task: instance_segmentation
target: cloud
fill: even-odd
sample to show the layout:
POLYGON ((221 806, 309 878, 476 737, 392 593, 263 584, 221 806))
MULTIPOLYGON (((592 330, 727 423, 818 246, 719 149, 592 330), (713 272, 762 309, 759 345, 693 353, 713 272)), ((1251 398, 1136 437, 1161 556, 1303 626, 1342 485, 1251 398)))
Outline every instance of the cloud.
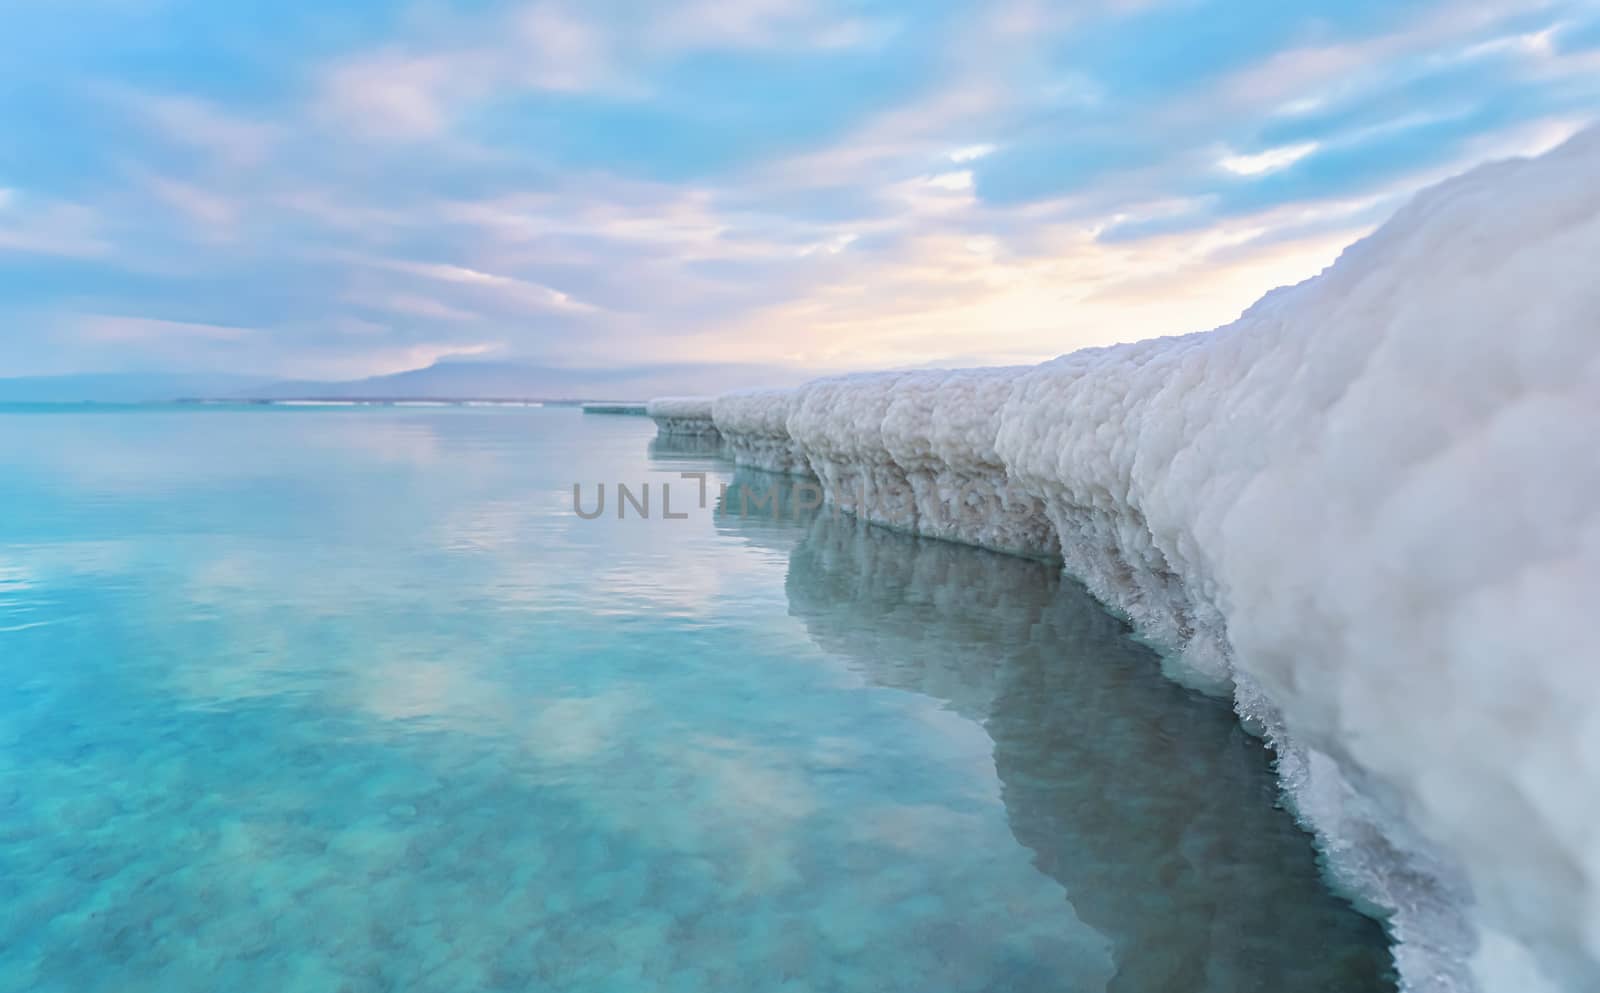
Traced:
POLYGON ((110 86, 101 88, 108 100, 121 110, 126 110, 147 123, 167 141, 207 153, 229 168, 245 168, 261 164, 285 136, 280 128, 271 124, 243 119, 227 112, 209 101, 190 96, 144 93, 126 86, 110 86))
POLYGON ((588 314, 596 312, 598 308, 561 291, 519 278, 484 272, 463 266, 445 263, 427 263, 395 259, 366 259, 371 265, 432 280, 487 290, 510 301, 537 311, 553 311, 571 314, 588 314))
POLYGON ((84 340, 104 344, 157 343, 167 345, 177 342, 236 342, 256 334, 256 329, 232 326, 114 315, 89 315, 78 322, 77 335, 84 340))
POLYGON ((447 102, 451 94, 474 87, 472 73, 464 78, 457 75, 458 64, 445 57, 414 57, 395 52, 385 52, 336 65, 327 72, 322 85, 321 104, 336 122, 373 136, 400 138, 426 137, 441 133, 448 123, 447 102))
POLYGON ((984 143, 964 146, 950 152, 949 157, 952 162, 959 164, 971 162, 987 157, 996 151, 996 146, 984 143))
POLYGON ((8 252, 12 253, 86 259, 101 257, 110 253, 112 246, 104 236, 100 217, 94 210, 81 204, 26 196, 14 189, 0 189, 0 259, 8 252))
POLYGON ((442 302, 421 294, 405 292, 381 292, 371 293, 353 292, 346 295, 344 299, 360 308, 434 320, 457 322, 477 320, 481 315, 442 302))
POLYGON ((1278 171, 1292 165, 1317 151, 1320 146, 1317 142, 1306 142, 1270 149, 1254 154, 1226 154, 1218 160, 1218 165, 1227 172, 1241 176, 1256 176, 1278 171))
POLYGON ((639 75, 639 70, 692 53, 752 51, 839 51, 874 47, 893 31, 893 23, 828 12, 825 5, 803 0, 748 0, 735 4, 706 0, 638 7, 624 3, 584 3, 545 0, 507 6, 487 17, 434 21, 407 42, 355 55, 334 64, 322 74, 317 102, 329 119, 373 137, 416 140, 442 136, 475 106, 514 98, 518 93, 603 94, 644 101, 659 96, 659 88, 639 75))
POLYGON ((238 203, 195 184, 167 177, 147 175, 145 182, 155 197, 210 233, 217 236, 227 236, 242 210, 238 203))
POLYGON ((1214 326, 1233 319, 1267 287, 1300 280, 1326 266, 1345 245, 1368 230, 1362 218, 1298 238, 1268 243, 1267 235, 1293 218, 1265 215, 1234 221, 1203 236, 1171 235, 1122 244, 1099 241, 1093 225, 1046 224, 1032 231, 1032 249, 1023 253, 1003 239, 946 234, 908 234, 890 252, 859 260, 789 301, 765 308, 692 338, 690 348, 752 361, 777 351, 788 361, 816 365, 839 364, 897 367, 939 364, 940 358, 1001 364, 1039 361, 1075 348, 1214 326))
POLYGON ((643 33, 647 44, 670 50, 846 49, 872 45, 894 30, 893 19, 873 20, 843 13, 831 14, 828 5, 807 0, 749 0, 735 5, 718 0, 691 0, 682 4, 662 5, 648 21, 648 28, 643 33))
POLYGON ((1271 285, 1308 276, 1421 185, 1477 162, 1549 144, 1600 112, 1600 52, 1593 8, 1575 0, 1433 0, 1424 4, 1241 8, 1214 0, 1107 3, 753 0, 750 4, 487 0, 480 4, 284 9, 270 26, 213 33, 203 49, 179 7, 149 10, 166 48, 147 52, 121 31, 74 33, 73 17, 39 8, 62 57, 8 63, 0 110, 15 117, 18 140, 0 154, 0 321, 54 332, 2 343, 8 370, 167 365, 347 378, 461 353, 566 365, 732 359, 818 368, 1034 359, 1080 345, 1193 329, 1225 320, 1271 285), (183 327, 256 329, 233 337, 183 327))

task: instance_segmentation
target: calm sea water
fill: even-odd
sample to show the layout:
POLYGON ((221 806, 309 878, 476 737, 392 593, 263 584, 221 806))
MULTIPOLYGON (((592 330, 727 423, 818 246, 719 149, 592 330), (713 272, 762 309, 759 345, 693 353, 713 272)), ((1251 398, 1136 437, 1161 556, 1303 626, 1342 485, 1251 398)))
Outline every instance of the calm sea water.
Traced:
POLYGON ((1322 887, 1309 841, 1277 806, 1266 753, 1238 730, 1227 708, 1163 681, 1155 660, 1081 592, 1044 565, 869 529, 785 503, 778 512, 716 500, 718 482, 774 485, 707 456, 654 444, 649 422, 559 409, 0 408, 0 990, 127 993, 544 990, 581 991, 1118 991, 1122 993, 1299 993, 1390 989, 1383 934, 1322 887), (614 518, 615 483, 649 483, 654 519, 614 518), (607 515, 589 522, 572 513, 572 483, 608 487, 607 515), (660 519, 660 485, 670 481, 680 521, 660 519), (683 471, 711 474, 706 508, 683 471))

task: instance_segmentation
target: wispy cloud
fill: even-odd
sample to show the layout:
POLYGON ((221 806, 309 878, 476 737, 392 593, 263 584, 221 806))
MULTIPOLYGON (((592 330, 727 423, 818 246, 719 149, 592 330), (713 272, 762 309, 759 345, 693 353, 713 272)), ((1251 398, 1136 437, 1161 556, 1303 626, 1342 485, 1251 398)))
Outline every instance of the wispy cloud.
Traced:
POLYGON ((323 78, 319 103, 328 112, 335 126, 354 128, 369 135, 401 138, 433 136, 443 131, 448 123, 448 102, 453 94, 480 86, 471 76, 458 76, 455 61, 444 57, 409 56, 398 52, 386 52, 350 60, 331 67, 323 78))
POLYGON ((749 0, 736 4, 707 0, 639 7, 621 3, 540 2, 510 5, 483 18, 462 18, 430 23, 428 30, 402 43, 337 61, 322 74, 318 104, 339 122, 378 137, 421 138, 439 136, 474 106, 525 92, 564 94, 598 93, 646 100, 661 92, 640 69, 686 54, 722 51, 837 51, 871 47, 893 32, 894 19, 877 21, 828 10, 812 0, 749 0))
POLYGON ((1305 142, 1266 150, 1255 154, 1227 154, 1218 159, 1218 165, 1227 172, 1241 176, 1257 176, 1282 170, 1316 152, 1320 146, 1318 142, 1305 142))
POLYGON ((258 333, 253 328, 138 317, 107 315, 91 315, 83 318, 78 324, 77 333, 84 340, 107 344, 150 343, 169 344, 182 341, 237 342, 258 333))
POLYGON ((146 123, 165 140, 203 153, 232 168, 244 168, 260 164, 285 136, 281 127, 231 114, 208 100, 191 96, 147 93, 125 85, 99 87, 113 107, 128 112, 146 123))
POLYGON ((578 314, 595 313, 599 308, 579 300, 564 292, 526 280, 447 263, 430 263, 393 259, 371 259, 366 261, 371 265, 431 280, 487 290, 537 311, 549 310, 578 314))
POLYGON ((156 175, 147 175, 143 180, 155 198, 215 236, 225 236, 238 218, 241 208, 238 203, 198 185, 180 180, 156 175))
POLYGON ((963 146, 950 152, 949 157, 952 162, 959 164, 971 162, 987 157, 996 151, 996 146, 986 143, 963 146))
POLYGON ((375 310, 430 320, 457 322, 477 320, 481 315, 440 301, 422 294, 406 292, 380 292, 374 293, 352 292, 344 296, 345 301, 363 309, 375 310))
POLYGON ((81 204, 28 196, 15 189, 0 189, 0 262, 6 253, 85 259, 106 256, 113 247, 104 235, 100 218, 94 210, 81 204))

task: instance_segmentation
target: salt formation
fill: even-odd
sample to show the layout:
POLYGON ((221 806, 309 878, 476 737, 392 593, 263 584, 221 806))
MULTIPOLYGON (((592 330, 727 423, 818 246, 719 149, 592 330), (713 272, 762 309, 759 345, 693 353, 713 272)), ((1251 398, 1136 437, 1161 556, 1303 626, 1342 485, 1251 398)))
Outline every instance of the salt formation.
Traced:
POLYGON ((928 535, 1026 555, 1055 557, 1060 548, 1041 501, 1011 483, 994 444, 1002 405, 1020 368, 1001 368, 869 375, 817 381, 800 389, 798 408, 788 425, 836 506, 879 523, 928 535))
POLYGON ((815 381, 801 388, 787 425, 792 440, 804 451, 813 472, 819 477, 830 502, 842 510, 889 526, 913 528, 918 520, 905 471, 890 455, 884 441, 884 423, 894 386, 909 374, 889 373, 839 377, 815 381))
POLYGON ((1425 192, 1316 279, 1270 293, 1231 325, 1206 333, 1078 352, 1034 368, 848 377, 717 398, 712 416, 741 464, 780 472, 816 471, 831 502, 870 521, 1013 551, 1060 554, 1068 570, 1167 654, 1188 680, 1232 692, 1239 715, 1274 742, 1288 799, 1318 835, 1337 883, 1389 917, 1399 968, 1408 989, 1505 993, 1600 990, 1600 725, 1590 613, 1600 598, 1600 370, 1600 130, 1589 130, 1544 157, 1485 166, 1425 192))
POLYGON ((805 453, 792 438, 787 425, 790 414, 797 405, 798 395, 795 390, 760 389, 733 392, 717 397, 713 404, 714 425, 724 438, 737 464, 771 472, 807 475, 810 471, 805 453))
POLYGON ((660 435, 698 436, 702 435, 715 436, 717 432, 713 419, 713 397, 667 397, 650 400, 646 406, 646 413, 655 421, 660 435))

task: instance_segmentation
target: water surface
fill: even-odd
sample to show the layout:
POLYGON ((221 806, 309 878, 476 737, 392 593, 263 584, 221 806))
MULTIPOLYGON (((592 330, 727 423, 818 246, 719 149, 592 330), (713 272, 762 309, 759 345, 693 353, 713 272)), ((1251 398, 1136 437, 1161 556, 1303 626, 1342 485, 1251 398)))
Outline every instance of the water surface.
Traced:
POLYGON ((785 504, 777 514, 716 498, 720 482, 772 485, 701 453, 652 442, 649 422, 552 409, 0 409, 0 991, 221 991, 1047 991, 1298 993, 1389 989, 1382 932, 1323 889, 1309 841, 1277 807, 1267 757, 1219 705, 1162 681, 1156 661, 1078 589, 1039 564, 883 532, 785 504), (652 484, 654 519, 615 519, 615 483, 652 484), (572 513, 572 483, 611 490, 606 515, 589 522, 572 513), (709 473, 708 505, 701 509, 685 471, 709 473), (687 519, 660 518, 662 483, 687 519))

